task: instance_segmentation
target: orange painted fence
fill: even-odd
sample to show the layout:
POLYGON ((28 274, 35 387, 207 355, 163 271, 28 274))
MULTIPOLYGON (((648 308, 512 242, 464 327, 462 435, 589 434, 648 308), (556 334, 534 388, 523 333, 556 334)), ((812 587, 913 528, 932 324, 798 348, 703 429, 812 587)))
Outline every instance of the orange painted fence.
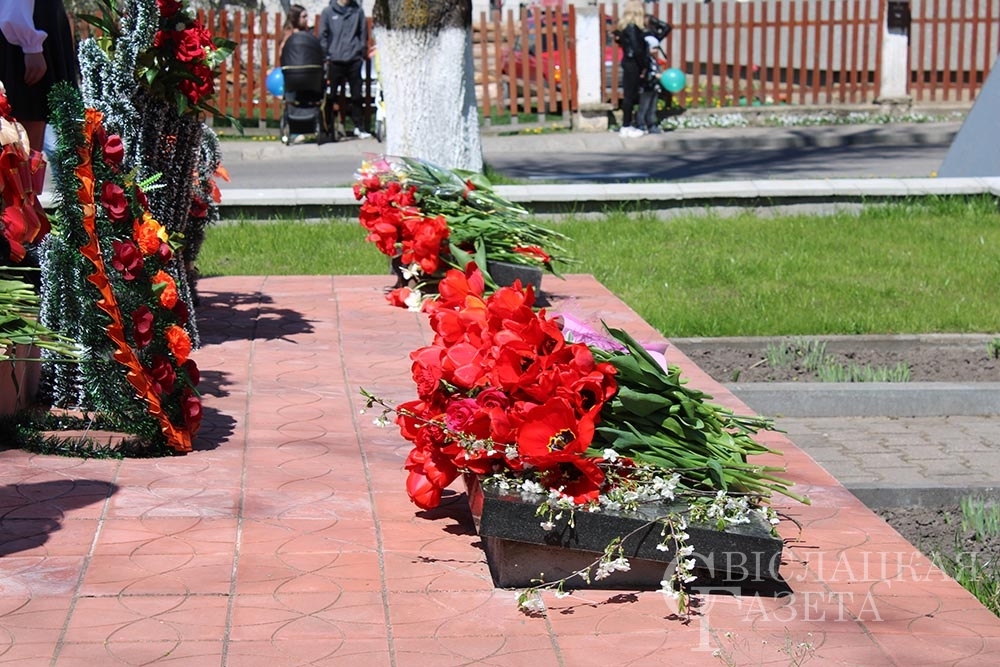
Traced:
MULTIPOLYGON (((885 3, 868 0, 754 0, 740 3, 660 0, 646 9, 674 27, 664 44, 668 66, 681 68, 687 76, 687 88, 675 96, 682 107, 721 107, 871 103, 878 97, 885 3)), ((576 9, 571 5, 563 8, 541 6, 481 14, 472 25, 477 99, 486 120, 552 114, 567 116, 576 110, 576 9)), ((980 90, 1000 48, 1000 16, 996 0, 912 0, 909 94, 917 101, 970 102, 980 90)), ((203 22, 215 34, 237 42, 238 49, 222 69, 218 108, 249 125, 275 123, 281 112, 281 102, 266 91, 266 76, 277 64, 284 33, 282 14, 219 10, 199 13, 203 22)), ((617 107, 620 97, 620 52, 610 34, 618 19, 619 4, 599 4, 603 51, 581 66, 601 68, 605 102, 617 107)), ((365 69, 368 102, 372 101, 376 76, 369 61, 365 69)), ((81 37, 89 33, 86 26, 79 25, 81 37)), ((385 102, 391 114, 392 99, 385 102)), ((365 115, 374 115, 370 104, 365 115)))

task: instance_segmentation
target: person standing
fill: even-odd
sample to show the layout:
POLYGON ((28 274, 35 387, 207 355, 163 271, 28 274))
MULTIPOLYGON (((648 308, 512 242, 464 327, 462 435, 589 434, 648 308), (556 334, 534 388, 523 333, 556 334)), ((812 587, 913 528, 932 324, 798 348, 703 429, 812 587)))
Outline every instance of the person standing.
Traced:
POLYGON ((642 0, 628 0, 624 6, 615 37, 622 50, 622 79, 623 93, 622 106, 623 120, 619 135, 626 137, 636 137, 641 136, 645 133, 633 124, 634 108, 639 99, 640 84, 648 68, 649 54, 648 47, 644 36, 645 14, 642 0))
POLYGON ((49 118, 48 94, 54 84, 60 81, 70 81, 77 85, 79 78, 79 68, 71 26, 62 0, 3 0, 0 4, 0 78, 4 83, 13 114, 26 130, 32 150, 42 151, 44 143, 45 126, 49 118))
POLYGON ((671 30, 671 26, 651 15, 646 15, 644 36, 648 49, 648 65, 646 73, 641 79, 639 97, 637 124, 639 128, 648 133, 656 134, 661 132, 657 116, 657 109, 661 88, 659 77, 661 70, 657 52, 661 52, 660 43, 671 30))
POLYGON ((368 47, 368 31, 367 20, 362 7, 354 0, 331 0, 329 6, 324 9, 321 15, 320 42, 325 52, 332 91, 336 91, 341 84, 346 81, 350 91, 350 111, 354 129, 354 136, 364 139, 373 136, 365 129, 362 116, 363 100, 361 69, 367 57, 368 47))

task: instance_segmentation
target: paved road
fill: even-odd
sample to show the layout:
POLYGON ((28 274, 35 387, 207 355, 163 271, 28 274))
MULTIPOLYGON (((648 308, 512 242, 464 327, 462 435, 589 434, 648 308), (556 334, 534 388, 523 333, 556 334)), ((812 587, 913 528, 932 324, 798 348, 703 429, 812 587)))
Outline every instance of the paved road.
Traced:
MULTIPOLYGON (((576 182, 683 181, 727 181, 766 178, 928 177, 940 166, 960 123, 878 125, 874 126, 829 126, 794 128, 750 128, 711 130, 687 130, 626 140, 613 133, 556 133, 539 135, 483 136, 484 160, 497 171, 518 179, 576 182)), ((233 179, 225 188, 332 187, 350 185, 361 160, 385 150, 377 141, 351 139, 333 144, 284 146, 274 141, 223 141, 224 162, 233 179)))

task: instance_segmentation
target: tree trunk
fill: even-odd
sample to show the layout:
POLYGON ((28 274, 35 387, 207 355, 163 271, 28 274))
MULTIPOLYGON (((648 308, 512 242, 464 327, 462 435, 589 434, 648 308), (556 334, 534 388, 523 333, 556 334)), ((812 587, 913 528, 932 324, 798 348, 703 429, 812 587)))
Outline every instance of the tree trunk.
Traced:
POLYGON ((475 90, 471 35, 471 0, 376 0, 374 14, 374 36, 378 52, 379 82, 385 100, 386 116, 386 150, 387 154, 420 158, 443 167, 481 172, 483 164, 475 90))

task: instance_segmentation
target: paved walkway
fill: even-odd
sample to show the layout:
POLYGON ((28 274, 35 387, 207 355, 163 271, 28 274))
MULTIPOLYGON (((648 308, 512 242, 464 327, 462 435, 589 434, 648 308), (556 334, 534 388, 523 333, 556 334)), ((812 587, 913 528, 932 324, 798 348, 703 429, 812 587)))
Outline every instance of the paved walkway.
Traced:
MULTIPOLYGON (((199 282, 204 302, 199 312, 204 347, 194 354, 203 371, 206 412, 196 451, 184 457, 93 461, 0 451, 0 663, 70 666, 175 664, 192 667, 383 665, 562 665, 721 664, 711 651, 720 647, 735 664, 790 664, 780 650, 787 643, 812 642, 812 665, 993 665, 1000 650, 1000 621, 939 571, 784 435, 765 434, 810 507, 779 499, 785 548, 780 569, 792 592, 788 597, 705 595, 690 624, 677 621, 669 602, 654 592, 588 592, 561 599, 546 594, 547 615, 529 618, 515 609, 513 592, 494 588, 462 494, 435 512, 417 512, 405 496, 402 466, 408 447, 394 430, 379 428, 358 412, 360 386, 395 402, 413 397, 407 353, 430 338, 424 316, 389 307, 383 301, 386 277, 216 277, 199 282)), ((591 277, 575 276, 543 285, 553 304, 594 323, 599 317, 651 342, 659 335, 591 277)), ((747 408, 679 355, 690 380, 736 410, 747 408)))
POLYGON ((779 425, 793 441, 870 507, 958 504, 963 497, 976 494, 995 498, 1000 487, 1000 438, 996 416, 850 417, 804 417, 779 419, 779 425))

